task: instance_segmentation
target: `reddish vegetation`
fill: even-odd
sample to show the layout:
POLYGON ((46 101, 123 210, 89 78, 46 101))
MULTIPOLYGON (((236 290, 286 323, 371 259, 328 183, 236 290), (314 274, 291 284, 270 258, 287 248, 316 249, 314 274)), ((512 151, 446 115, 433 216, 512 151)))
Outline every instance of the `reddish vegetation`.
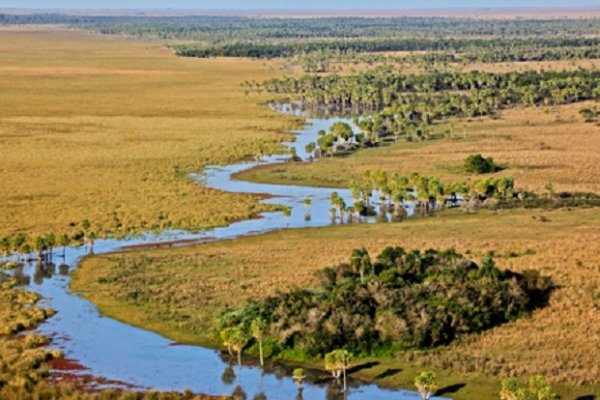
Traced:
POLYGON ((63 371, 79 371, 89 369, 79 364, 76 360, 68 359, 52 359, 50 362, 50 367, 52 370, 63 371))
POLYGON ((68 359, 52 359, 50 363, 51 372, 50 381, 57 384, 67 384, 79 390, 92 391, 97 391, 109 388, 128 389, 134 389, 136 386, 119 381, 106 379, 108 378, 94 376, 90 374, 83 374, 79 371, 84 371, 89 369, 79 364, 78 360, 68 359))

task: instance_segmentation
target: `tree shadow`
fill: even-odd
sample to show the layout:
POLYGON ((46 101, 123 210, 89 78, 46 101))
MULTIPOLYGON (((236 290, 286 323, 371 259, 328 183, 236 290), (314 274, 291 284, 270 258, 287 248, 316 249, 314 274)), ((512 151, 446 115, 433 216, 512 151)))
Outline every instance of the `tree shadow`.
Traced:
POLYGON ((368 362, 361 364, 353 366, 352 367, 347 369, 347 374, 350 374, 358 372, 367 369, 369 369, 376 366, 380 364, 381 363, 374 361, 370 361, 372 362, 368 362))
POLYGON ((597 396, 592 394, 593 395, 586 395, 577 397, 576 400, 596 400, 597 398, 597 396))
POLYGON ((402 370, 398 368, 389 368, 374 377, 375 380, 380 380, 397 374, 401 372, 402 370))
POLYGON ((466 386, 466 384, 464 383, 459 383, 457 384, 449 385, 439 389, 435 394, 437 396, 441 396, 443 395, 456 393, 459 390, 466 386))

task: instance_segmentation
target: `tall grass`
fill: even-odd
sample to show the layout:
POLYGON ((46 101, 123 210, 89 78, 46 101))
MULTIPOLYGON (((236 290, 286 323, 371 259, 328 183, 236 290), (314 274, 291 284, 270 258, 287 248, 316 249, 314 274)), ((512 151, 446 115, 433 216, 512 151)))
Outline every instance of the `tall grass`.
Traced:
POLYGON ((254 155, 259 142, 264 143, 269 151, 279 151, 283 130, 292 126, 293 121, 259 104, 263 99, 260 95, 247 98, 240 83, 246 80, 261 80, 278 74, 278 64, 230 59, 193 60, 177 58, 160 43, 132 41, 57 30, 22 30, 0 30, 0 88, 0 153, 2 160, 0 171, 0 237, 17 234, 73 233, 81 220, 89 219, 95 232, 119 234, 171 227, 200 228, 222 225, 230 221, 249 217, 264 209, 254 196, 222 193, 200 187, 186 178, 186 172, 199 171, 208 164, 223 164, 254 155))
POLYGON ((188 248, 154 250, 128 254, 117 254, 88 258, 74 276, 73 289, 86 291, 85 295, 110 315, 157 331, 175 339, 195 343, 210 344, 215 313, 219 307, 241 305, 249 298, 261 298, 287 287, 316 284, 315 270, 346 260, 348 249, 364 246, 374 253, 389 245, 424 248, 454 248, 473 259, 480 259, 490 251, 495 251, 499 267, 520 271, 536 269, 551 277, 557 286, 547 307, 534 312, 532 316, 501 326, 448 347, 425 353, 414 351, 399 354, 397 360, 385 363, 391 368, 403 368, 408 364, 446 369, 467 375, 474 373, 494 377, 544 374, 553 382, 590 389, 600 378, 596 360, 600 359, 600 320, 596 318, 600 305, 600 214, 594 209, 567 210, 504 210, 499 212, 481 211, 473 215, 455 211, 396 224, 360 224, 318 229, 287 231, 188 248))

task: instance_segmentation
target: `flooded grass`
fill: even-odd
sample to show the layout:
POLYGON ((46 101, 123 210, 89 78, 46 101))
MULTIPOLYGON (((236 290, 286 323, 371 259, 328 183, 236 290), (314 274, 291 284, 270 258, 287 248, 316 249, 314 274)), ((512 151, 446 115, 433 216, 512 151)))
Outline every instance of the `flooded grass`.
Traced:
POLYGON ((454 211, 396 224, 359 224, 326 228, 286 231, 187 248, 151 250, 140 253, 116 254, 88 258, 74 275, 73 289, 85 291, 85 295, 109 315, 161 333, 178 341, 216 345, 212 328, 216 310, 226 305, 241 305, 249 298, 262 298, 282 288, 315 284, 315 271, 344 260, 349 249, 365 246, 374 253, 389 245, 425 248, 454 248, 477 261, 491 250, 499 255, 498 266, 518 271, 534 268, 551 277, 558 287, 546 308, 534 312, 531 318, 522 319, 428 353, 413 351, 399 354, 397 358, 376 360, 384 365, 361 370, 358 376, 371 379, 382 373, 381 384, 410 386, 416 369, 434 368, 448 375, 448 384, 467 383, 451 396, 460 399, 478 398, 477 393, 497 394, 500 376, 526 376, 532 374, 544 374, 554 382, 563 382, 558 387, 566 398, 598 392, 599 371, 592 366, 600 356, 598 343, 593 333, 600 329, 594 316, 597 311, 599 250, 600 217, 594 209, 544 211, 547 222, 540 222, 538 210, 516 210, 470 214, 454 211), (399 369, 407 373, 384 375, 386 369, 399 369))

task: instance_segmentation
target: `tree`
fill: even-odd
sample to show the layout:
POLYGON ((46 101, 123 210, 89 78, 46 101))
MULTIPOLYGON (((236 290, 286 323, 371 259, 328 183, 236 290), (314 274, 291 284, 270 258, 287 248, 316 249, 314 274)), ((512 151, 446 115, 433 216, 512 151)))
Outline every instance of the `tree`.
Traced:
POLYGON ((502 388, 500 394, 501 400, 554 400, 558 399, 557 394, 549 384, 544 376, 538 375, 529 378, 529 384, 527 388, 522 388, 517 380, 512 378, 506 379, 502 382, 502 388))
POLYGON ((58 245, 62 246, 63 250, 63 258, 65 258, 66 254, 66 247, 69 246, 69 245, 71 241, 69 237, 66 233, 62 233, 64 234, 59 235, 58 240, 57 238, 58 245))
POLYGON ((345 141, 347 141, 353 137, 354 135, 352 128, 349 124, 340 121, 333 124, 330 128, 330 134, 336 139, 341 138, 345 141))
POLYGON ((310 155, 312 155, 316 149, 316 143, 314 142, 309 142, 305 147, 305 151, 310 155))
POLYGON ((529 381, 529 390, 536 400, 554 400, 558 398, 557 394, 549 384, 544 376, 540 375, 536 375, 531 377, 529 381))
POLYGON ((367 249, 363 247, 364 248, 353 250, 351 256, 350 260, 350 264, 353 270, 359 274, 361 282, 364 282, 364 278, 365 274, 371 270, 372 266, 370 257, 367 249))
POLYGON ((502 381, 502 387, 500 393, 500 400, 529 400, 529 394, 525 390, 520 388, 518 383, 515 379, 509 378, 511 379, 506 379, 502 381))
POLYGON ((346 373, 352 357, 351 353, 346 350, 341 349, 337 349, 325 355, 325 369, 330 372, 331 372, 333 377, 337 380, 343 375, 343 391, 346 392, 347 390, 347 380, 346 373))
POLYGON ((549 182, 544 185, 544 188, 547 192, 549 197, 553 198, 555 193, 553 184, 550 182, 549 182))
POLYGON ((44 239, 46 246, 46 250, 49 250, 50 254, 50 259, 52 259, 52 251, 56 244, 56 237, 54 233, 47 233, 44 239))
POLYGON ((9 238, 7 237, 2 237, 4 238, 0 239, 0 250, 1 250, 4 257, 8 257, 10 254, 11 246, 11 242, 9 238))
POLYGON ((11 247, 13 252, 16 253, 20 252, 22 247, 27 241, 27 237, 24 233, 20 233, 16 235, 11 239, 11 247))
POLYGON ((304 369, 300 368, 296 368, 293 372, 292 376, 300 392, 303 388, 303 382, 305 378, 305 376, 304 369))
POLYGON ((83 219, 80 224, 83 230, 86 231, 91 227, 91 225, 88 219, 83 219))
POLYGON ((423 400, 429 400, 434 393, 437 388, 437 384, 436 380, 437 380, 435 373, 429 371, 425 372, 421 372, 415 379, 415 384, 423 400))
POLYGON ((95 232, 93 231, 86 233, 86 239, 90 246, 90 253, 93 253, 93 249, 97 236, 95 232))
POLYGON ((44 237, 42 236, 36 236, 34 239, 34 250, 35 250, 37 254, 39 259, 43 259, 44 255, 44 253, 47 249, 46 241, 44 237))
POLYGON ((464 163, 465 170, 470 173, 483 174, 496 172, 499 168, 494 164, 493 157, 485 158, 480 154, 475 154, 468 156, 464 163))
POLYGON ((598 112, 589 108, 584 108, 579 111, 580 115, 584 118, 585 122, 594 122, 598 116, 598 112))
POLYGON ((261 317, 257 317, 252 321, 251 326, 251 333, 254 339, 258 341, 259 347, 259 354, 261 368, 263 365, 264 367, 263 347, 262 348, 263 341, 265 337, 268 333, 268 325, 266 321, 261 317))
POLYGON ((241 357, 243 349, 249 341, 249 336, 245 330, 241 326, 237 326, 230 329, 229 335, 228 339, 232 349, 237 353, 238 365, 242 366, 241 365, 242 361, 241 357))
POLYGON ((232 328, 230 327, 226 327, 228 328, 225 328, 220 331, 220 335, 223 345, 226 346, 228 351, 229 355, 233 357, 232 348, 232 341, 231 337, 232 333, 232 328))
POLYGON ((287 223, 288 227, 289 225, 290 220, 292 213, 292 208, 290 207, 284 207, 282 211, 283 214, 286 219, 287 223))

